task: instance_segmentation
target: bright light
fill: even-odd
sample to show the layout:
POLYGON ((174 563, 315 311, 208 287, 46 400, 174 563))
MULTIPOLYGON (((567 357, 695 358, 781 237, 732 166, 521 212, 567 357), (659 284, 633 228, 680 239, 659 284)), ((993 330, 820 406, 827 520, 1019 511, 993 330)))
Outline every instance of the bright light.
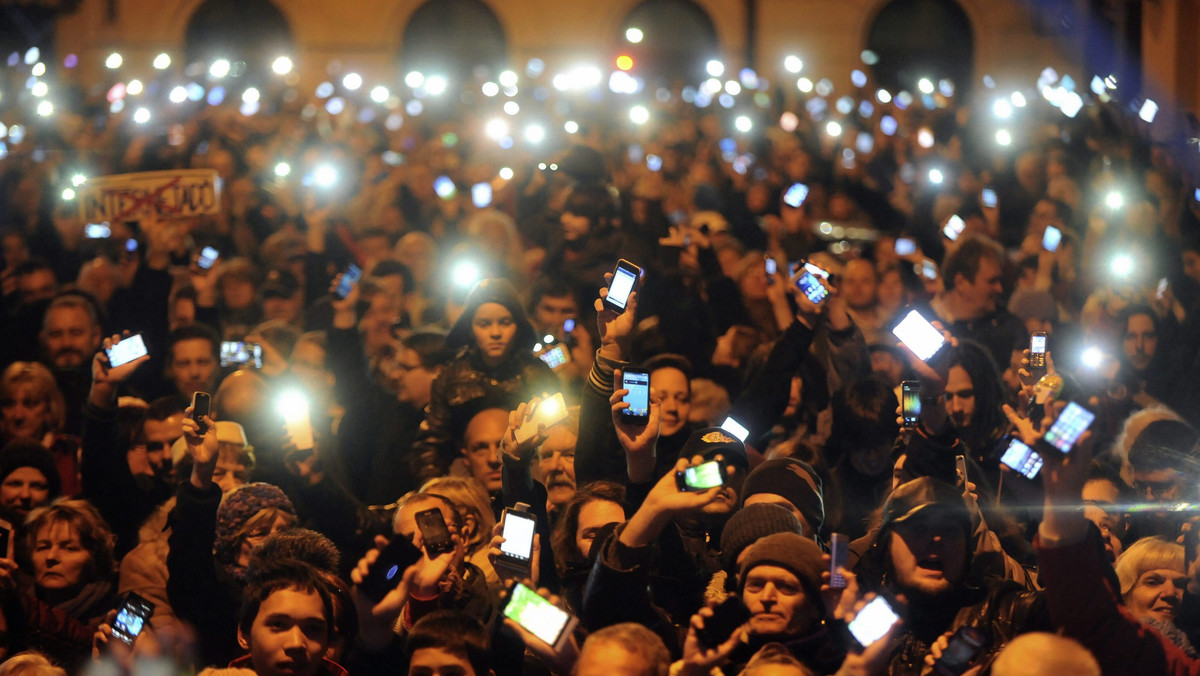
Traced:
POLYGON ((428 93, 434 96, 438 96, 444 93, 448 86, 448 82, 445 77, 435 75, 425 79, 425 88, 428 93))
POLYGON ((289 176, 291 172, 291 166, 286 162, 278 162, 274 168, 274 174, 278 177, 283 178, 289 176))
POLYGON ((931 169, 928 173, 928 178, 930 182, 936 185, 942 184, 944 180, 944 176, 942 170, 936 169, 931 169))
POLYGON ((1010 118, 1013 112, 1013 106, 1008 100, 1001 98, 1003 99, 998 99, 993 103, 992 110, 994 116, 1000 119, 1006 119, 1010 118))
POLYGON ((79 173, 75 173, 71 178, 71 182, 73 186, 77 187, 82 185, 86 182, 87 178, 85 174, 79 173))
POLYGON ((887 104, 891 102, 893 97, 890 92, 885 89, 879 89, 876 93, 876 99, 882 104, 887 104))
POLYGON ((625 37, 628 42, 636 44, 641 42, 645 36, 641 29, 634 27, 629 27, 625 33, 625 37))
POLYGON ((825 130, 828 135, 832 137, 840 137, 843 132, 842 126, 836 121, 831 120, 826 125, 825 130))
POLYGON ((519 104, 515 101, 510 101, 505 102, 502 108, 505 113, 511 116, 514 116, 518 114, 520 110, 519 104))
POLYGON ((405 84, 411 88, 415 89, 421 87, 425 81, 425 77, 420 71, 412 71, 405 75, 405 84))
POLYGON ((1132 256, 1125 254, 1118 254, 1111 259, 1110 264, 1110 270, 1115 276, 1122 277, 1127 277, 1133 271, 1134 263, 1132 256))
POLYGON ((860 70, 855 69, 851 74, 851 80, 853 85, 860 88, 865 86, 867 81, 866 75, 860 70))
POLYGON ((1027 103, 1025 98, 1021 92, 1014 91, 1011 95, 1010 99, 1013 105, 1017 107, 1024 107, 1027 103))
POLYGON ((706 65, 706 70, 709 75, 713 77, 719 77, 723 75, 725 71, 725 66, 720 60, 709 60, 706 65))
POLYGON ((331 187, 336 183, 338 178, 336 169, 332 166, 328 164, 323 164, 316 167, 313 174, 313 180, 318 187, 325 188, 331 187))
POLYGON ((126 88, 126 92, 130 95, 136 96, 142 93, 144 89, 143 83, 139 80, 136 79, 129 82, 126 88))
POLYGON ((930 79, 926 78, 921 78, 918 83, 918 89, 924 94, 932 94, 935 88, 933 83, 930 79))
POLYGON ((923 148, 931 148, 935 145, 935 140, 931 130, 927 128, 921 128, 918 132, 918 145, 923 148))
POLYGON ((151 114, 148 108, 140 107, 134 112, 133 118, 134 122, 140 124, 145 124, 149 122, 151 118, 151 114))
POLYGON ((65 188, 62 192, 61 196, 63 200, 73 200, 76 196, 76 191, 71 188, 65 188))
POLYGON ((40 81, 35 84, 31 90, 31 93, 36 97, 40 98, 46 96, 48 93, 48 85, 44 82, 40 81))
POLYGON ((54 108, 53 104, 47 100, 43 100, 37 105, 36 110, 37 114, 43 117, 47 117, 53 114, 54 108))
POLYGON ((467 260, 463 260, 454 265, 451 272, 451 277, 455 285, 462 287, 468 288, 472 286, 481 278, 482 272, 478 265, 472 261, 467 260))
POLYGON ((122 56, 118 53, 114 52, 107 57, 105 64, 108 69, 116 69, 120 68, 123 62, 122 56))
POLYGON ((27 65, 31 65, 39 61, 40 55, 40 50, 36 47, 32 47, 27 50, 24 56, 24 63, 27 65))
POLYGON ((40 77, 44 75, 46 71, 46 65, 41 62, 37 62, 31 70, 31 74, 36 77, 40 77))
POLYGON ((261 95, 258 89, 251 87, 244 91, 241 98, 244 103, 255 103, 259 101, 261 97, 261 95))
POLYGON ((388 99, 390 95, 389 89, 382 85, 378 85, 370 90, 370 97, 373 102, 380 104, 385 103, 388 99))
POLYGON ((1074 118, 1082 108, 1083 101, 1079 94, 1072 92, 1067 92, 1061 99, 1060 109, 1067 117, 1074 118))
POLYGON ((294 389, 289 389, 280 394, 276 401, 276 412, 281 416, 287 420, 298 420, 307 419, 309 415, 309 403, 307 398, 302 391, 294 389))
POLYGON ((514 174, 513 170, 509 167, 502 167, 498 173, 500 178, 504 180, 510 180, 513 178, 514 174))
POLYGON ((734 125, 736 130, 743 133, 749 132, 753 127, 753 122, 748 116, 740 115, 735 118, 734 125))
POLYGON ((182 86, 176 86, 169 92, 169 100, 174 103, 179 104, 188 99, 188 93, 186 88, 182 86))
POLYGON ((574 134, 578 133, 579 129, 578 123, 573 120, 569 120, 564 123, 564 130, 569 134, 574 134))
POLYGON ((632 122, 639 125, 644 124, 649 120, 650 114, 647 108, 641 105, 637 105, 632 107, 629 112, 629 117, 632 122))
POLYGON ((169 55, 165 53, 159 53, 153 61, 153 67, 158 70, 164 70, 170 67, 171 63, 171 59, 169 55))
POLYGON ((634 65, 634 61, 632 57, 628 55, 623 54, 616 57, 616 67, 622 71, 628 71, 632 69, 634 65))
POLYGON ((345 88, 351 91, 356 91, 363 85, 363 78, 357 73, 352 72, 347 74, 343 78, 342 83, 345 88))
POLYGON ((798 127, 799 121, 798 116, 790 111, 786 111, 781 115, 779 124, 784 131, 793 132, 798 127))
POLYGON ((1139 118, 1148 123, 1152 123, 1158 111, 1158 105, 1153 100, 1147 99, 1142 106, 1139 112, 1139 118))
POLYGON ((1081 361, 1084 366, 1091 369, 1097 369, 1103 364, 1104 358, 1104 353, 1100 348, 1093 346, 1087 348, 1082 352, 1081 361))
POLYGON ((1001 146, 1009 146, 1012 142, 1012 137, 1009 131, 1000 128, 995 134, 996 143, 1001 146))
POLYGON ((494 97, 500 93, 500 86, 494 82, 488 81, 481 86, 481 90, 484 95, 488 97, 494 97))
POLYGON ((733 96, 738 95, 742 89, 740 84, 737 81, 731 80, 726 82, 724 88, 727 93, 733 96))
POLYGON ((485 132, 490 139, 497 140, 506 136, 509 128, 507 122, 502 119, 493 119, 488 122, 485 127, 485 132))
POLYGON ((225 59, 218 59, 212 63, 209 69, 210 76, 218 79, 223 78, 229 74, 231 67, 231 65, 229 61, 225 59))
POLYGON ((801 92, 805 93, 809 93, 813 91, 814 85, 812 81, 809 78, 803 77, 797 80, 797 87, 801 92))
POLYGON ((797 55, 789 55, 785 57, 783 64, 786 71, 792 74, 798 74, 803 68, 803 62, 797 55))
POLYGON ((294 66, 293 61, 287 56, 279 56, 272 62, 272 71, 278 75, 285 75, 291 72, 294 66))
POLYGON ((499 74, 498 79, 499 84, 504 87, 515 87, 518 83, 518 74, 511 70, 505 70, 499 74))
POLYGON ((538 124, 531 124, 524 129, 524 137, 527 142, 534 144, 540 144, 545 138, 546 133, 544 127, 538 124))
POLYGON ((1106 194, 1104 200, 1107 207, 1114 210, 1122 208, 1124 205, 1124 196, 1118 191, 1114 190, 1106 194))

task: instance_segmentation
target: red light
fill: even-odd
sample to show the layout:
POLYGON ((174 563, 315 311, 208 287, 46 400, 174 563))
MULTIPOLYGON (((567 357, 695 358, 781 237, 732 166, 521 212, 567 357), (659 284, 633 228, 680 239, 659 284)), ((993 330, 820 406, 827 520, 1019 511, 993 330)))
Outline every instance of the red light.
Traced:
POLYGON ((634 65, 634 61, 631 56, 622 54, 624 55, 617 56, 616 63, 617 68, 623 71, 628 71, 632 69, 634 65))

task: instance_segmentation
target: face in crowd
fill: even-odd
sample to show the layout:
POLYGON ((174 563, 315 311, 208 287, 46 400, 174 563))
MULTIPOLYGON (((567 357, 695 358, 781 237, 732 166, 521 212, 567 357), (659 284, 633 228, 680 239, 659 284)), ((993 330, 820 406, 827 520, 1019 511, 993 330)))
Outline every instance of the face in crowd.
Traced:
POLYGON ((498 365, 507 358, 510 346, 517 333, 517 324, 510 310, 503 305, 492 301, 481 305, 476 311, 472 321, 472 328, 476 344, 485 362, 490 366, 498 365))
POLYGON ((490 493, 498 493, 502 490, 501 456, 500 445, 504 434, 508 427, 508 411, 501 409, 487 409, 475 415, 469 422, 465 431, 461 451, 471 476, 482 485, 490 493))
POLYGON ((211 392, 216 380, 218 363, 214 353, 214 347, 208 339, 200 338, 180 340, 173 346, 168 366, 168 377, 174 384, 179 393, 189 399, 198 391, 211 392))

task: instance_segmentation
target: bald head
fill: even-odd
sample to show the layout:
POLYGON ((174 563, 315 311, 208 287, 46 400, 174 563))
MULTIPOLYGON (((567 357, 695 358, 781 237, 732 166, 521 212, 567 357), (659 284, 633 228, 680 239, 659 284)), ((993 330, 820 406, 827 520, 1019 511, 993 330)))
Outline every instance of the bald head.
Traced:
POLYGON ((1072 639, 1048 633, 1035 632, 1018 636, 1003 649, 993 665, 992 676, 1100 676, 1101 670, 1095 658, 1081 645, 1072 639))
POLYGON ((222 420, 231 420, 244 424, 269 409, 268 388, 262 377, 252 371, 238 370, 226 377, 219 387, 213 400, 213 408, 222 420))

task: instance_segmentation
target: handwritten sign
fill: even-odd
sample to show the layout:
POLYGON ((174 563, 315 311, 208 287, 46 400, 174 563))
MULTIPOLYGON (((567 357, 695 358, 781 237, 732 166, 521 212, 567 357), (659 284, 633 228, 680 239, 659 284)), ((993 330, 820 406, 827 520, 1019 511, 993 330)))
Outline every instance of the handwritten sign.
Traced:
POLYGON ((221 205, 220 197, 221 185, 216 170, 194 169, 134 173, 90 178, 77 189, 77 199, 84 222, 90 223, 135 220, 155 212, 160 218, 173 218, 217 214, 221 205))

